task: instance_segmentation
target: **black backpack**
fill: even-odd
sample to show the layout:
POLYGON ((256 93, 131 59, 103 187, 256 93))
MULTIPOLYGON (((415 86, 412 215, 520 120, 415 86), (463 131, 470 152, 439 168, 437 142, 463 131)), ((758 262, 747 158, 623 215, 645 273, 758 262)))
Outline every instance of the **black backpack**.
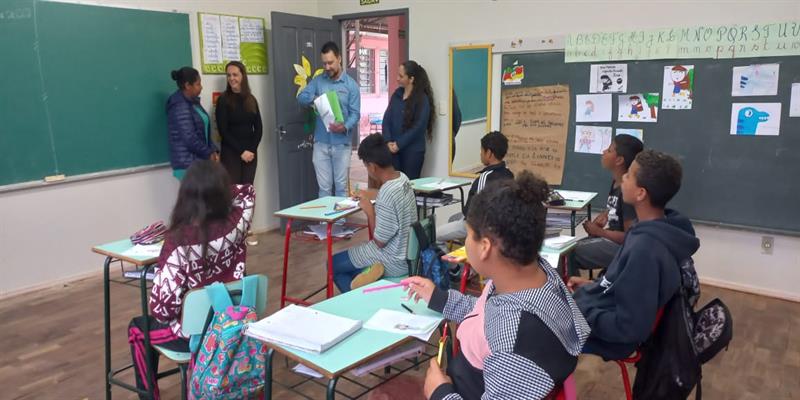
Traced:
POLYGON ((702 377, 702 364, 713 358, 720 350, 727 347, 732 337, 732 318, 726 305, 720 299, 714 299, 697 312, 693 311, 699 297, 699 282, 691 258, 681 263, 681 288, 665 306, 662 318, 656 330, 640 349, 642 357, 636 364, 637 372, 633 389, 633 398, 638 399, 686 399, 696 385, 696 399, 702 399, 701 381, 702 377))

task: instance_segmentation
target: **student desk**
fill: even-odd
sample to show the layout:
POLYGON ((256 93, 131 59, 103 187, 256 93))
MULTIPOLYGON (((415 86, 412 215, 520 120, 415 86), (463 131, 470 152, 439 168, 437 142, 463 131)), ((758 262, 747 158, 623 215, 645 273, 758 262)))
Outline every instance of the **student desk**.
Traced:
MULTIPOLYGON (((460 193, 461 207, 463 211, 465 199, 463 187, 471 184, 472 180, 466 178, 454 177, 448 177, 444 178, 436 177, 428 177, 424 178, 420 178, 410 181, 415 194, 423 197, 422 204, 422 214, 419 219, 425 218, 427 215, 428 204, 427 200, 434 194, 457 189, 460 193)), ((451 204, 451 202, 446 204, 436 205, 431 205, 432 214, 435 212, 435 208, 451 204)))
POLYGON ((281 309, 287 301, 298 304, 309 305, 307 299, 326 288, 326 298, 333 298, 333 290, 332 245, 333 241, 332 234, 333 224, 338 220, 360 211, 360 207, 340 211, 333 214, 335 204, 346 199, 346 197, 327 196, 275 212, 275 216, 287 219, 285 234, 282 284, 281 295, 281 309), (294 298, 286 296, 289 251, 291 235, 291 228, 294 220, 300 220, 327 223, 327 257, 328 263, 327 286, 302 299, 294 298))
MULTIPOLYGON (((394 350, 405 346, 419 340, 413 337, 389 332, 370 330, 362 328, 326 351, 318 354, 291 349, 269 342, 264 342, 268 348, 266 374, 265 399, 272 399, 272 361, 275 351, 320 373, 327 381, 327 400, 333 399, 337 393, 336 384, 340 378, 350 380, 344 374, 353 369, 386 355, 394 350)), ((371 284, 312 305, 311 308, 332 314, 365 322, 380 309, 389 309, 404 312, 408 312, 401 307, 401 303, 412 309, 414 314, 441 317, 441 314, 428 309, 424 301, 417 303, 402 300, 407 296, 404 288, 398 287, 364 294, 362 290, 369 287, 392 284, 389 280, 380 280, 371 284)), ((417 360, 412 366, 399 371, 398 375, 437 355, 425 352, 422 358, 417 360)), ((365 388, 364 392, 354 397, 360 397, 375 388, 355 383, 365 388)))
MULTIPOLYGON (((562 276, 565 281, 568 279, 567 273, 568 273, 566 264, 567 256, 577 244, 577 241, 558 249, 542 246, 540 250, 540 256, 548 261, 552 267, 558 269, 559 265, 563 264, 562 276), (556 260, 555 264, 552 260, 556 260)), ((441 260, 452 263, 463 263, 464 265, 460 285, 460 292, 464 293, 466 289, 469 273, 471 268, 467 258, 465 246, 463 246, 443 256, 441 260)))
MULTIPOLYGON (((92 248, 93 252, 106 256, 104 264, 104 277, 103 281, 104 289, 104 327, 105 383, 106 399, 111 399, 111 383, 130 390, 136 390, 132 386, 120 381, 115 380, 113 376, 122 371, 132 367, 132 364, 111 372, 111 349, 110 326, 110 283, 113 282, 126 284, 136 280, 135 278, 127 279, 122 281, 110 279, 110 263, 115 262, 120 262, 124 261, 132 264, 142 270, 139 285, 141 292, 141 299, 142 315, 148 315, 147 292, 147 282, 146 277, 147 273, 157 262, 158 257, 130 256, 123 254, 128 250, 133 247, 133 243, 128 239, 117 241, 96 246, 92 248)), ((145 345, 146 350, 150 352, 150 347, 145 345)))
POLYGON ((565 204, 561 206, 546 206, 550 209, 566 210, 571 212, 571 236, 575 236, 575 231, 577 223, 576 218, 576 212, 586 209, 587 211, 587 218, 591 221, 591 202, 597 195, 597 193, 593 192, 570 191, 566 190, 556 190, 565 200, 565 204))

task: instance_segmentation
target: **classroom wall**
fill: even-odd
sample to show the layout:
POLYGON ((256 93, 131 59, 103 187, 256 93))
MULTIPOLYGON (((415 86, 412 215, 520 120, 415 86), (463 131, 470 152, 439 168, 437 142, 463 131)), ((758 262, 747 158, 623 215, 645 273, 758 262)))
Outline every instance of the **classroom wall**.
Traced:
MULTIPOLYGON (((14 292, 96 273, 101 269, 103 258, 90 252, 91 246, 125 237, 150 222, 168 218, 178 187, 168 167, 135 174, 0 194, 0 298, 14 292)), ((306 15, 317 15, 317 0, 279 0, 259 1, 237 0, 215 1, 149 0, 120 0, 76 1, 72 3, 169 11, 174 9, 190 13, 191 42, 194 67, 200 71, 200 54, 196 12, 212 12, 265 18, 269 30, 271 11, 278 11, 306 15)), ((250 84, 262 112, 264 135, 258 152, 259 162, 256 183, 257 198, 253 230, 260 231, 277 228, 279 221, 271 216, 278 206, 275 142, 273 133, 274 111, 272 75, 250 75, 250 84)), ((211 111, 211 92, 225 90, 225 75, 203 75, 202 106, 211 111)))
MULTIPOLYGON (((439 112, 433 141, 429 146, 423 171, 424 175, 447 175, 448 136, 447 96, 449 75, 447 54, 449 45, 490 42, 494 40, 566 34, 573 32, 613 31, 688 25, 787 21, 800 19, 800 1, 593 1, 545 1, 475 0, 449 1, 411 0, 382 0, 378 5, 360 6, 356 0, 328 0, 319 2, 320 17, 388 9, 409 8, 409 56, 425 66, 431 78, 439 112)), ((697 227, 702 246, 696 257, 699 275, 707 282, 800 300, 800 245, 800 238, 776 236, 774 254, 762 256, 760 247, 762 234, 707 227, 697 227)), ((499 126, 498 106, 493 111, 493 126, 499 126)), ((492 103, 499 105, 498 88, 492 103)), ((447 216, 448 212, 440 212, 440 218, 447 216)))

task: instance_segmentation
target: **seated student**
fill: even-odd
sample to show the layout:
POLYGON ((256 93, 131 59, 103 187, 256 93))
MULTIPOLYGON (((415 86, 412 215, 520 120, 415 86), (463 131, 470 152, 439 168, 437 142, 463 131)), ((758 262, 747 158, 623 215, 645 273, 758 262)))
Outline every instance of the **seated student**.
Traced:
POLYGON ((479 177, 474 181, 469 191, 469 196, 463 210, 463 213, 456 214, 450 218, 448 223, 437 228, 437 241, 442 242, 454 240, 463 240, 467 236, 464 220, 468 212, 473 197, 484 189, 488 184, 508 179, 513 179, 514 175, 507 167, 503 159, 508 151, 508 140, 500 131, 492 131, 481 138, 481 145, 480 158, 481 162, 485 167, 480 173, 479 177))
MULTIPOLYGON (((159 257, 149 301, 151 318, 149 318, 151 342, 176 351, 188 351, 188 339, 182 335, 180 321, 183 296, 192 288, 200 288, 215 282, 228 282, 244 277, 246 252, 245 238, 251 223, 254 207, 255 193, 252 185, 230 185, 228 172, 217 161, 197 160, 186 170, 171 217, 169 228, 159 257)), ((145 323, 144 318, 136 317, 130 324, 129 330, 138 388, 144 388, 145 377, 143 345, 142 329, 145 323)), ((157 370, 158 360, 157 356, 150 364, 153 371, 157 370)))
POLYGON ((442 312, 446 319, 460 324, 457 334, 462 349, 449 364, 446 375, 433 358, 423 388, 428 399, 543 399, 573 372, 583 345, 589 333, 588 326, 556 270, 540 257, 538 251, 544 239, 546 210, 542 203, 548 195, 547 182, 524 170, 516 180, 505 180, 475 195, 466 220, 467 230, 466 249, 471 266, 483 276, 489 278, 480 297, 476 298, 454 290, 442 291, 426 278, 410 277, 403 281, 416 300, 425 299, 430 309, 442 312))
POLYGON ((379 134, 373 134, 366 137, 358 147, 358 157, 364 163, 369 177, 377 182, 380 188, 376 195, 373 191, 365 190, 355 194, 360 197, 359 205, 367 216, 369 228, 373 231, 373 239, 368 242, 333 255, 334 282, 342 293, 375 281, 384 275, 391 277, 407 275, 406 250, 410 226, 417 218, 415 196, 409 180, 406 175, 394 169, 392 155, 383 137, 379 134), (375 204, 370 203, 374 198, 375 204))
POLYGON ((605 275, 593 281, 578 277, 571 277, 567 285, 574 291, 574 298, 592 329, 591 335, 584 348, 584 352, 599 355, 608 360, 626 358, 649 337, 659 309, 664 306, 677 291, 681 281, 680 263, 696 252, 700 245, 690 220, 673 210, 665 209, 668 202, 681 188, 682 169, 678 161, 669 155, 651 150, 646 150, 638 154, 622 181, 623 200, 635 208, 638 221, 630 230, 620 250, 610 264, 605 275))
POLYGON ((634 208, 622 200, 621 186, 622 176, 626 173, 637 154, 643 150, 642 141, 630 135, 616 135, 607 149, 603 151, 601 162, 602 166, 613 174, 613 179, 607 201, 607 210, 599 215, 592 221, 585 221, 583 226, 589 236, 579 241, 574 250, 574 262, 577 267, 582 269, 607 268, 625 238, 625 234, 633 224, 636 217, 634 208))

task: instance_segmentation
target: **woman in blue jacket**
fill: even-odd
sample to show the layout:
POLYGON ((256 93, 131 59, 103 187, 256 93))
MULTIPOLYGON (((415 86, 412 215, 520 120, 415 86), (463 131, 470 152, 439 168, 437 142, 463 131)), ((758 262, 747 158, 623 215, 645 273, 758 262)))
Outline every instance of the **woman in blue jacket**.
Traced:
POLYGON ((400 87, 393 93, 383 119, 382 132, 393 155, 394 167, 405 174, 410 179, 419 179, 424 159, 426 144, 426 138, 431 141, 435 112, 433 93, 428 76, 424 68, 414 61, 409 60, 399 66, 397 81, 400 87))
POLYGON ((178 88, 167 100, 166 109, 168 120, 168 136, 170 151, 170 163, 173 169, 173 175, 180 180, 189 166, 197 159, 210 159, 219 162, 219 151, 210 139, 210 117, 199 103, 199 96, 202 90, 201 80, 198 71, 190 67, 185 67, 171 72, 172 79, 176 81, 178 88))

